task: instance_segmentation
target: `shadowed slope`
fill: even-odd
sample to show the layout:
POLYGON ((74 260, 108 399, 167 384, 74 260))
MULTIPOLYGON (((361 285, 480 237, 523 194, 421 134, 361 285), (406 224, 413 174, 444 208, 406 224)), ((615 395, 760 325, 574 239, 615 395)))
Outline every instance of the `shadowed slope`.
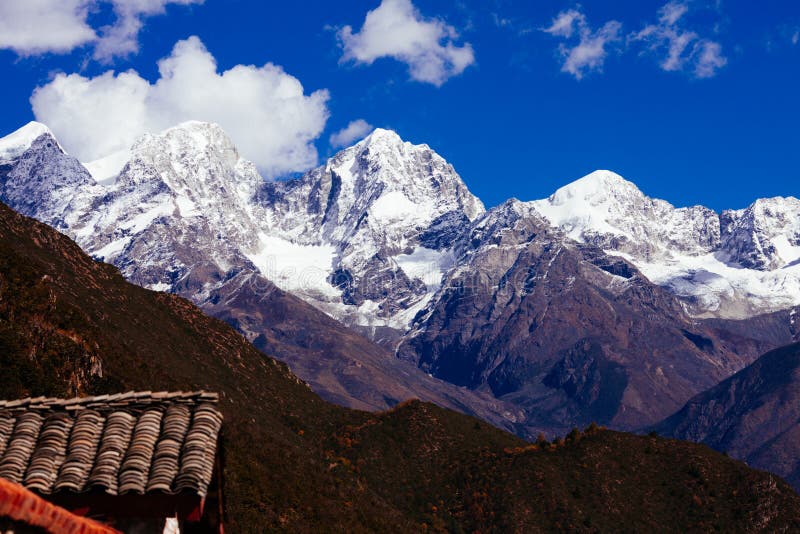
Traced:
POLYGON ((800 488, 800 342, 769 352, 735 375, 692 399, 678 412, 657 426, 658 432, 688 440, 702 442, 720 451, 726 451, 733 457, 742 459, 757 467, 769 470, 784 477, 797 488, 800 488))

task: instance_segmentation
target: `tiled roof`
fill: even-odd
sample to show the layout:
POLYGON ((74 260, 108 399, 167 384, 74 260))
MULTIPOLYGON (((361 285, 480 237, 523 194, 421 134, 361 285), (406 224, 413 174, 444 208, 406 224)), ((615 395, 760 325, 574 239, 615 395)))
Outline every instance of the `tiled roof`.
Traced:
POLYGON ((191 491, 205 497, 213 473, 218 435, 222 422, 217 393, 204 392, 152 392, 146 391, 70 399, 36 398, 0 402, 0 477, 45 494, 63 491, 83 492, 98 487, 111 494, 191 491))
MULTIPOLYGON (((75 515, 64 509, 50 503, 19 485, 0 478, 0 516, 33 527, 37 527, 49 533, 66 534, 121 534, 117 530, 92 520, 75 515)), ((24 532, 28 529, 18 529, 24 532)))

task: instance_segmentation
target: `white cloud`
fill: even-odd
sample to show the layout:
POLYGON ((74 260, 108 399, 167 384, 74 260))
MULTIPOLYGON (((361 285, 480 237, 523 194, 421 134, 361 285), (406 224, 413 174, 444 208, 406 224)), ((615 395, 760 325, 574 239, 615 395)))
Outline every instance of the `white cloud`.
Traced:
POLYGON ((577 9, 572 9, 562 12, 554 18, 550 27, 542 30, 554 36, 569 38, 573 35, 576 26, 586 26, 587 22, 584 14, 577 9))
POLYGON ((382 0, 380 6, 368 12, 361 30, 354 34, 352 26, 346 26, 339 31, 338 36, 344 52, 342 60, 371 65, 377 58, 390 57, 407 64, 411 78, 418 81, 440 86, 450 78, 459 74, 475 61, 472 46, 468 43, 458 46, 453 43, 459 37, 455 28, 438 19, 425 19, 409 0, 382 0))
POLYGON ((364 137, 374 129, 374 127, 362 119, 358 119, 352 121, 344 128, 331 135, 329 139, 330 145, 334 148, 338 148, 350 145, 351 143, 364 137))
POLYGON ((674 0, 664 5, 660 10, 660 22, 667 26, 674 26, 688 11, 688 5, 685 1, 674 0))
POLYGON ((180 5, 199 4, 204 0, 98 0, 111 2, 116 19, 114 23, 100 29, 100 37, 95 46, 93 57, 102 62, 109 62, 118 56, 125 56, 138 52, 139 47, 138 38, 139 33, 144 23, 143 18, 165 13, 167 5, 173 4, 180 5))
MULTIPOLYGON (((728 63, 720 43, 700 36, 696 32, 686 29, 684 23, 690 5, 688 0, 672 0, 658 10, 658 23, 648 25, 639 31, 628 36, 625 49, 633 43, 644 43, 647 52, 660 56, 660 67, 666 71, 688 71, 698 78, 711 78, 728 63)), ((565 41, 558 47, 563 60, 562 71, 580 79, 589 72, 601 70, 612 46, 622 44, 621 23, 612 19, 597 30, 592 29, 579 6, 557 14, 550 26, 541 30, 565 41)))
POLYGON ((662 56, 660 63, 661 68, 666 71, 689 71, 699 78, 711 78, 728 63, 722 52, 722 46, 717 42, 702 37, 695 32, 686 29, 683 24, 686 15, 689 11, 689 4, 685 1, 673 0, 660 8, 658 23, 645 26, 642 30, 631 35, 629 40, 644 42, 649 51, 662 56))
POLYGON ((620 40, 621 23, 614 21, 610 21, 595 32, 582 33, 580 41, 577 45, 571 48, 567 47, 562 48, 566 58, 562 70, 571 74, 580 80, 586 71, 602 70, 607 53, 606 46, 620 40))
POLYGON ((138 35, 144 23, 144 18, 164 13, 169 4, 184 5, 202 3, 204 0, 1 0, 0 5, 0 48, 10 49, 22 56, 36 55, 46 53, 67 53, 76 48, 91 43, 95 45, 93 57, 107 63, 117 56, 125 56, 138 51, 138 35), (90 12, 99 9, 102 4, 111 5, 115 19, 112 24, 98 28, 91 28, 88 19, 90 12))
POLYGON ((96 38, 95 32, 87 23, 90 2, 86 0, 2 0, 0 4, 0 49, 10 49, 22 56, 34 55, 48 52, 61 53, 67 52, 96 38))
POLYGON ((579 9, 575 8, 562 12, 554 18, 551 26, 542 30, 551 35, 571 41, 571 44, 562 43, 558 48, 564 61, 561 70, 580 80, 589 72, 602 70, 610 46, 622 41, 620 35, 622 24, 614 20, 609 21, 596 31, 591 28, 585 16, 579 9))
POLYGON ((91 161, 129 147, 137 137, 146 132, 157 132, 187 120, 215 121, 226 130, 246 158, 253 160, 265 176, 272 177, 291 172, 304 170, 316 164, 317 156, 313 143, 323 130, 328 117, 326 89, 305 96, 301 83, 278 66, 268 63, 262 67, 239 65, 219 74, 215 60, 196 36, 176 43, 171 55, 158 62, 160 78, 152 84, 133 70, 116 74, 110 71, 91 79, 77 74, 59 74, 50 83, 33 91, 31 101, 36 118, 51 128, 67 151, 84 161, 91 161))
POLYGON ((794 33, 791 37, 791 42, 793 45, 797 45, 800 40, 800 30, 798 30, 794 32, 794 33))
POLYGON ((696 47, 696 60, 694 70, 694 74, 699 78, 707 78, 712 77, 723 67, 727 64, 727 60, 722 54, 721 45, 717 42, 706 40, 701 40, 696 47))

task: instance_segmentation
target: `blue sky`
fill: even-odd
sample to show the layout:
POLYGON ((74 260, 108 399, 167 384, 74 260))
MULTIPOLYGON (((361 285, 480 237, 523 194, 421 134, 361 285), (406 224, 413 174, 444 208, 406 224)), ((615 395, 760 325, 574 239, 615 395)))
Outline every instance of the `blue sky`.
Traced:
MULTIPOLYGON (((393 0, 358 2, 300 1, 286 3, 238 0, 58 0, 67 11, 62 19, 37 22, 37 13, 24 9, 0 15, 1 134, 8 133, 35 117, 30 100, 35 87, 45 87, 37 101, 39 113, 73 152, 86 150, 85 131, 102 130, 102 139, 115 139, 131 120, 141 129, 160 127, 173 117, 218 120, 267 175, 294 173, 335 152, 329 137, 355 120, 394 129, 406 140, 430 145, 454 165, 472 191, 491 207, 512 196, 525 200, 545 197, 562 185, 598 168, 612 169, 636 183, 646 193, 679 205, 704 204, 717 210, 744 207, 757 197, 800 194, 800 144, 800 3, 772 0, 758 3, 724 0, 583 2, 492 0, 452 2, 393 0), (177 112, 188 92, 207 87, 201 75, 155 90, 159 60, 171 56, 188 60, 213 56, 220 73, 238 65, 255 66, 223 80, 199 103, 177 112), (135 70, 135 87, 147 93, 146 99, 119 102, 119 108, 151 107, 137 116, 102 113, 104 101, 116 102, 118 78, 95 84, 94 79, 110 69, 116 73, 135 70), (284 111, 269 84, 291 80, 303 84, 284 111), (10 17, 27 18, 33 35, 8 34, 10 17), (81 75, 86 81, 58 90, 53 84, 59 73, 81 75), (274 132, 264 125, 274 114, 289 125, 274 132), (229 111, 231 93, 250 95, 229 111), (378 10, 372 29, 364 27, 368 11, 378 10), (178 54, 173 47, 191 36, 198 36, 178 54), (260 70, 267 62, 280 67, 283 73, 260 70), (669 48, 684 46, 670 61, 669 48), (75 91, 84 98, 70 108, 75 91), (250 104, 259 112, 243 113, 250 104)), ((102 150, 85 154, 84 160, 104 155, 102 150)))

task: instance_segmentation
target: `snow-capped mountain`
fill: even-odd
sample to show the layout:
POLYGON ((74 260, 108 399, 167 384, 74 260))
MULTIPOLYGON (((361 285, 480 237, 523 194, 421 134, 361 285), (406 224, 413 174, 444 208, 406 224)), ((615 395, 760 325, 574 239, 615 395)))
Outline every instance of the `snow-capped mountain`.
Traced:
POLYGON ((95 186, 94 180, 79 162, 65 154, 46 126, 32 122, 8 136, 0 140, 0 174, 3 178, 3 186, 0 192, 0 199, 21 213, 38 218, 62 231, 68 231, 77 216, 89 208, 82 204, 88 197, 81 192, 92 190, 95 186))
POLYGON ((262 249, 249 257, 267 277, 346 323, 366 328, 380 337, 380 329, 404 330, 419 309, 425 305, 453 260, 447 235, 485 211, 482 203, 472 195, 451 166, 427 146, 403 142, 395 132, 377 129, 361 142, 337 154, 324 165, 294 181, 267 183, 256 201, 263 207, 267 223, 262 232, 262 249))
POLYGON ((793 197, 760 199, 744 210, 729 210, 719 214, 701 206, 677 209, 666 201, 648 198, 632 183, 609 171, 597 171, 558 190, 549 198, 532 203, 537 211, 575 240, 595 245, 609 253, 623 256, 635 265, 653 282, 667 288, 683 300, 689 312, 696 317, 744 318, 788 308, 800 304, 800 200, 793 197))
MULTIPOLYGON (((269 298, 277 286, 374 339, 435 376, 513 403, 504 419, 560 428, 594 417, 630 428, 659 419, 707 386, 751 362, 766 342, 697 321, 698 317, 747 317, 800 304, 798 201, 794 198, 762 200, 745 210, 717 214, 703 207, 681 208, 645 196, 633 183, 601 170, 560 189, 548 199, 530 202, 511 200, 487 212, 450 165, 426 145, 411 145, 393 132, 379 129, 298 179, 266 183, 217 125, 190 121, 155 135, 145 135, 116 161, 83 165, 63 151, 47 128, 34 123, 0 141, 0 200, 69 234, 92 256, 117 265, 128 280, 150 288, 180 294, 235 326, 262 349, 275 341, 264 333, 280 316, 281 299, 269 298), (652 360, 641 360, 648 347, 655 347, 652 360)), ((311 376, 322 377, 331 369, 354 378, 364 371, 330 362, 304 362, 311 376)), ((364 379, 346 392, 333 392, 339 399, 360 394, 364 379)), ((304 337, 293 322, 292 336, 304 337)))
POLYGON ((218 284, 243 268, 256 270, 283 289, 288 290, 348 324, 374 329, 384 327, 401 332, 438 287, 443 272, 453 264, 447 235, 485 211, 482 204, 468 190, 451 166, 426 146, 403 142, 394 132, 378 129, 358 144, 339 153, 326 164, 297 180, 265 183, 251 163, 240 158, 229 137, 216 125, 191 121, 157 135, 145 135, 130 149, 130 158, 112 184, 98 184, 81 164, 64 153, 44 126, 33 123, 3 141, 4 161, 14 161, 3 186, 3 198, 11 205, 68 233, 90 254, 119 266, 128 279, 150 288, 180 293, 201 304, 218 284))
MULTIPOLYGON (((215 271, 220 281, 244 265, 345 323, 366 329, 375 338, 396 338, 408 329, 414 316, 425 307, 448 271, 458 267, 456 235, 485 211, 481 202, 471 194, 451 165, 426 146, 403 142, 395 132, 378 129, 353 147, 347 148, 297 180, 265 183, 251 163, 241 159, 227 135, 216 125, 191 121, 157 135, 145 135, 127 153, 127 162, 111 184, 105 172, 94 179, 82 164, 65 154, 44 124, 31 123, 0 141, 0 164, 9 169, 0 196, 12 206, 70 233, 89 253, 118 265, 129 279, 153 289, 180 292, 201 303, 215 284, 186 280, 195 270, 215 271)), ((759 199, 746 209, 719 213, 700 206, 677 209, 666 201, 648 198, 632 183, 609 171, 597 171, 560 189, 547 199, 525 203, 572 239, 627 258, 652 281, 679 296, 692 316, 742 318, 800 305, 800 201, 794 198, 759 199)))
MULTIPOLYGON (((121 172, 106 183, 98 183, 82 164, 64 152, 46 127, 33 123, 0 142, 4 159, 0 163, 0 199, 25 214, 40 219, 67 234, 96 258, 115 264, 130 281, 153 289, 177 293, 196 302, 207 312, 235 326, 262 351, 287 362, 322 395, 332 401, 362 409, 382 409, 410 397, 422 398, 481 417, 509 430, 524 420, 518 409, 484 394, 468 391, 433 378, 405 362, 393 358, 389 352, 275 286, 255 264, 273 255, 282 267, 296 270, 283 273, 285 285, 308 284, 307 299, 315 303, 313 289, 327 283, 333 269, 337 241, 325 238, 310 211, 306 229, 291 220, 291 207, 270 201, 280 184, 266 184, 249 161, 241 159, 226 134, 216 125, 191 121, 156 135, 146 135, 135 143, 121 172), (301 268, 310 261, 306 254, 324 247, 335 252, 315 272, 301 268)), ((449 206, 443 203, 431 206, 427 217, 435 217, 449 206)), ((449 172, 440 160, 431 158, 428 163, 449 172)), ((464 196, 468 210, 483 208, 464 196)), ((303 182, 287 183, 287 190, 299 190, 303 182)), ((358 153, 368 161, 369 142, 358 153)), ((399 151, 416 149, 400 142, 399 151)), ((292 194, 286 191, 284 202, 289 202, 292 194)), ((460 195, 467 189, 456 184, 460 195)))
POLYGON ((25 151, 29 149, 33 142, 41 136, 46 134, 52 137, 52 133, 46 125, 32 121, 8 135, 0 139, 0 163, 13 161, 22 155, 25 151))

